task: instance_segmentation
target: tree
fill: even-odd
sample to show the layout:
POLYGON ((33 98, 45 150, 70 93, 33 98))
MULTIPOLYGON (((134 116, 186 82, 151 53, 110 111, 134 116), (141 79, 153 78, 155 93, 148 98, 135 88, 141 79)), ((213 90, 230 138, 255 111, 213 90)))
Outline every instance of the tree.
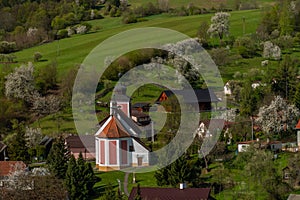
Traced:
POLYGON ((53 144, 53 145, 49 153, 47 161, 48 167, 51 173, 56 177, 60 179, 64 179, 66 174, 68 158, 67 153, 66 147, 65 147, 63 138, 59 138, 59 140, 53 144))
POLYGON ((293 12, 289 9, 290 3, 289 1, 283 1, 281 8, 280 17, 279 15, 279 20, 280 34, 281 36, 286 35, 291 35, 294 29, 293 22, 293 12))
POLYGON ((218 36, 221 41, 225 35, 229 35, 229 20, 230 14, 225 12, 217 12, 219 13, 215 13, 215 14, 211 19, 211 24, 208 30, 208 33, 212 36, 218 36))
POLYGON ((294 101, 293 102, 298 109, 300 109, 300 84, 298 84, 296 88, 296 91, 294 97, 294 101))
POLYGON ((82 155, 80 152, 77 162, 72 154, 68 163, 68 167, 66 172, 65 183, 69 196, 71 200, 75 199, 86 200, 90 197, 93 187, 95 183, 95 178, 93 170, 90 164, 91 163, 86 163, 83 159, 82 155))
POLYGON ((298 109, 293 105, 290 104, 281 97, 280 96, 276 96, 274 100, 272 101, 270 105, 266 105, 262 107, 260 107, 258 115, 258 117, 256 121, 262 128, 265 133, 269 134, 273 134, 275 135, 280 133, 284 131, 287 131, 294 128, 297 121, 300 113, 298 109))
POLYGON ((12 126, 13 130, 13 134, 10 135, 5 138, 5 141, 9 147, 8 150, 8 156, 10 159, 11 160, 24 161, 28 161, 29 157, 28 151, 28 147, 26 145, 26 140, 24 123, 21 123, 16 120, 13 120, 13 124, 12 126))
POLYGON ((176 161, 169 165, 155 172, 154 177, 156 178, 157 184, 157 185, 161 186, 166 185, 170 185, 176 188, 179 183, 192 182, 195 184, 197 183, 197 179, 201 173, 201 167, 202 165, 201 162, 196 161, 195 165, 192 165, 188 163, 186 155, 182 155, 184 156, 179 157, 176 161), (198 176, 196 177, 192 177, 191 174, 196 175, 198 176), (197 165, 201 164, 201 166, 197 165))
POLYGON ((111 183, 110 183, 106 186, 105 191, 106 192, 102 195, 100 199, 103 200, 119 199, 118 198, 118 197, 117 193, 114 189, 111 183))
POLYGON ((27 66, 23 65, 20 67, 15 69, 14 72, 6 76, 5 89, 5 93, 6 97, 11 98, 21 99, 28 103, 32 102, 33 97, 38 96, 38 94, 34 86, 34 78, 33 74, 34 70, 33 64, 29 62, 27 66))
POLYGON ((298 71, 297 65, 298 65, 297 61, 296 60, 292 60, 290 56, 286 56, 283 61, 280 65, 278 69, 276 71, 273 77, 275 81, 273 81, 272 88, 271 88, 273 92, 277 95, 284 97, 288 100, 292 100, 295 93, 296 82, 298 71))
POLYGON ((264 43, 263 56, 265 58, 277 60, 280 60, 281 58, 281 51, 280 47, 274 44, 270 41, 267 41, 264 43))
POLYGON ((197 36, 201 45, 204 47, 207 47, 208 45, 208 41, 209 37, 208 32, 207 32, 209 28, 209 24, 205 21, 203 21, 200 25, 200 26, 197 32, 197 36))

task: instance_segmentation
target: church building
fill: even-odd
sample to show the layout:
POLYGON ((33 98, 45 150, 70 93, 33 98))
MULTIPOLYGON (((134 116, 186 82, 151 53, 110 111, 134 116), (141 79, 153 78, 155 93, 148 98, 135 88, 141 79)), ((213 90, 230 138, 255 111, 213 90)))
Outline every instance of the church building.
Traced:
POLYGON ((109 171, 118 170, 130 167, 136 167, 149 166, 149 149, 140 139, 141 131, 131 118, 131 105, 130 98, 126 94, 126 87, 120 87, 115 89, 115 94, 110 104, 110 115, 99 123, 100 127, 95 135, 96 159, 96 167, 101 171, 109 171))

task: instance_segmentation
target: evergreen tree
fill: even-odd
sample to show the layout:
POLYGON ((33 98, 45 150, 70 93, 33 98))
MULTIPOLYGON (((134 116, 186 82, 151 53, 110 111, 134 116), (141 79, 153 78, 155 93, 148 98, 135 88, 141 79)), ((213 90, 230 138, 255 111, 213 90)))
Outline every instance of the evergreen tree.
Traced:
POLYGON ((171 164, 171 167, 169 171, 169 184, 176 188, 179 183, 183 183, 186 181, 190 181, 190 169, 189 167, 186 159, 185 156, 181 156, 181 157, 177 159, 174 163, 171 164))
POLYGON ((12 121, 13 125, 12 126, 14 133, 6 138, 6 142, 8 145, 9 146, 8 151, 8 155, 10 159, 11 160, 28 161, 29 157, 28 151, 28 147, 26 145, 26 140, 24 123, 20 123, 16 120, 14 120, 12 121))
POLYGON ((61 138, 55 143, 54 143, 49 153, 48 157, 47 162, 50 172, 58 178, 62 179, 66 177, 65 176, 67 168, 67 164, 68 160, 67 151, 65 147, 63 138, 61 138))
POLYGON ((103 196, 101 196, 101 200, 108 200, 117 199, 117 195, 118 196, 111 183, 109 183, 105 189, 105 192, 103 196))
POLYGON ((72 200, 75 199, 77 199, 77 197, 81 197, 80 194, 80 190, 84 189, 83 188, 79 188, 80 184, 78 182, 78 177, 80 176, 78 168, 75 157, 72 155, 68 163, 68 165, 65 178, 65 185, 67 189, 69 198, 72 200))
POLYGON ((91 163, 86 163, 83 158, 82 153, 80 153, 77 162, 76 161, 73 155, 72 155, 70 160, 68 164, 67 172, 66 173, 65 184, 67 188, 69 194, 69 198, 72 199, 76 199, 85 200, 89 199, 90 196, 92 192, 95 181, 95 178, 93 170, 90 164, 91 163))
POLYGON ((300 110, 300 84, 298 84, 296 90, 294 97, 294 103, 296 107, 300 110))

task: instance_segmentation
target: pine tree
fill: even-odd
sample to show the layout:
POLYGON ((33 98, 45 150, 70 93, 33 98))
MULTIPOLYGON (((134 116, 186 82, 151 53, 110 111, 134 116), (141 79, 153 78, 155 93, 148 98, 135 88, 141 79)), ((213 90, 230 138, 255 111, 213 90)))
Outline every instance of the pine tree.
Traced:
POLYGON ((190 181, 190 170, 186 159, 184 155, 179 158, 173 163, 172 162, 171 167, 169 171, 169 183, 174 187, 176 187, 179 183, 183 183, 186 181, 190 181))
POLYGON ((294 103, 297 108, 300 109, 300 85, 299 83, 296 89, 296 91, 294 97, 294 103))
POLYGON ((105 192, 103 196, 101 196, 101 200, 108 200, 117 199, 117 194, 113 187, 111 183, 109 183, 105 189, 105 192))
POLYGON ((67 188, 69 194, 69 198, 72 199, 76 199, 85 200, 89 199, 90 196, 93 190, 93 187, 95 183, 95 178, 93 170, 90 164, 91 163, 86 163, 83 158, 82 153, 80 153, 76 163, 76 161, 73 155, 72 155, 70 160, 68 164, 67 172, 66 173, 65 184, 67 188))
POLYGON ((26 161, 29 159, 28 148, 26 145, 25 128, 23 123, 20 123, 16 120, 14 120, 12 121, 13 125, 14 134, 7 138, 6 141, 9 147, 8 150, 8 155, 10 159, 11 160, 15 160, 26 161))
POLYGON ((68 165, 65 178, 65 185, 67 189, 69 197, 72 200, 78 198, 76 197, 81 197, 80 194, 80 190, 84 188, 79 188, 78 177, 80 176, 78 168, 75 157, 72 155, 68 163, 68 165))
POLYGON ((54 143, 52 147, 48 156, 47 162, 50 172, 58 178, 63 179, 65 178, 65 176, 67 168, 67 164, 68 160, 67 151, 65 147, 63 138, 60 138, 58 142, 54 143))

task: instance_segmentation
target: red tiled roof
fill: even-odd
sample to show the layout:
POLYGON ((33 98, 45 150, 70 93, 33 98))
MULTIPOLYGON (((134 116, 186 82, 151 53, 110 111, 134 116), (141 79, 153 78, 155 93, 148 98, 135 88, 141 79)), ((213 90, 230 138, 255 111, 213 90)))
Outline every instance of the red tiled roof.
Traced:
MULTIPOLYGON (((108 118, 109 122, 106 125, 102 131, 97 137, 104 138, 119 138, 130 137, 130 134, 126 132, 126 130, 123 126, 113 114, 111 117, 112 118, 108 118)), ((104 122, 103 125, 105 124, 104 122)))
POLYGON ((299 120, 295 128, 298 129, 300 129, 300 120, 299 120))
POLYGON ((14 172, 11 170, 14 170, 14 166, 18 164, 19 164, 20 167, 24 170, 25 170, 26 166, 24 162, 22 161, 0 161, 0 177, 3 176, 7 176, 12 172, 14 172))
MULTIPOLYGON (((160 200, 187 200, 185 199, 192 200, 205 200, 209 199, 210 193, 210 188, 187 188, 183 189, 175 188, 159 188, 141 187, 140 190, 141 195, 142 199, 153 200, 159 199, 160 200)), ((135 198, 137 191, 137 187, 134 187, 132 190, 128 199, 132 200, 135 198)))

